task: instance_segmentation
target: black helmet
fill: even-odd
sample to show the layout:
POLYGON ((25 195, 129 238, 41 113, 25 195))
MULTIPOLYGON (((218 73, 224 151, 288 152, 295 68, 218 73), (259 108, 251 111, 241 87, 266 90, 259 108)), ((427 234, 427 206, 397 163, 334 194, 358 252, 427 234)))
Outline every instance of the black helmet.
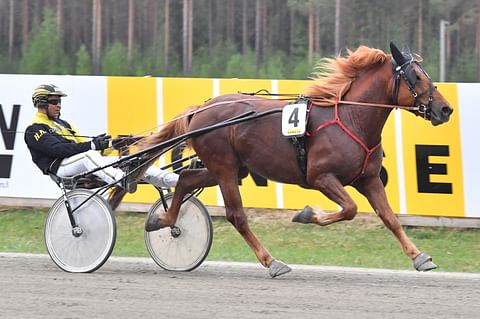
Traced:
POLYGON ((42 84, 35 89, 32 95, 32 102, 36 108, 38 103, 44 103, 48 104, 48 96, 54 95, 57 96, 66 97, 67 95, 61 91, 58 87, 52 84, 42 84))

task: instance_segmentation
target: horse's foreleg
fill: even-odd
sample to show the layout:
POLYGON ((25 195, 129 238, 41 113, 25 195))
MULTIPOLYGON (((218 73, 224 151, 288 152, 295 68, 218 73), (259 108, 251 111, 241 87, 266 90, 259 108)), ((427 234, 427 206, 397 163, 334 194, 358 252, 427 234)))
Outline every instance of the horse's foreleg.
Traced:
POLYGON ((158 230, 158 229, 174 225, 177 219, 183 199, 187 194, 198 188, 214 186, 217 185, 217 182, 207 169, 189 169, 181 172, 176 186, 175 187, 175 192, 168 210, 166 213, 159 216, 153 215, 146 221, 145 230, 150 231, 158 230))
POLYGON ((436 268, 436 265, 431 261, 431 257, 419 251, 419 250, 413 243, 406 234, 399 221, 393 212, 388 202, 384 188, 380 178, 376 177, 372 178, 362 179, 355 183, 355 188, 365 196, 378 216, 380 217, 385 225, 393 234, 399 242, 405 254, 413 260, 414 266, 418 271, 427 271, 436 268))
POLYGON ((326 174, 315 180, 313 188, 319 190, 331 200, 338 204, 342 209, 338 212, 331 213, 319 212, 314 212, 312 208, 308 206, 294 216, 292 220, 293 222, 308 223, 314 223, 322 226, 326 226, 333 223, 344 220, 351 220, 356 216, 357 210, 357 206, 338 179, 334 176, 330 174, 326 174))

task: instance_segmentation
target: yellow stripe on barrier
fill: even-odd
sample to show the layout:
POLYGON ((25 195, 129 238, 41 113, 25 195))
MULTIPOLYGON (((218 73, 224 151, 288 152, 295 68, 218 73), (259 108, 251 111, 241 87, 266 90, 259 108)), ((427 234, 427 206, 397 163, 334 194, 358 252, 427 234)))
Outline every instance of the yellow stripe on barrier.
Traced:
MULTIPOLYGON (((246 207, 256 207, 261 208, 276 207, 277 202, 276 197, 276 183, 272 181, 266 181, 263 177, 257 176, 253 177, 251 174, 243 179, 240 188, 240 192, 242 196, 243 205, 246 207)), ((234 79, 222 79, 220 82, 220 95, 231 93, 246 92, 255 92, 259 90, 264 89, 271 91, 272 84, 272 80, 234 79)))
MULTIPOLYGON (((211 79, 174 78, 163 78, 162 81, 163 103, 163 121, 165 122, 174 118, 179 114, 191 106, 202 104, 207 100, 213 97, 213 80, 211 79)), ((217 205, 217 193, 214 187, 205 189, 198 198, 206 205, 217 205)), ((166 154, 166 162, 171 162, 171 152, 166 154)), ((192 152, 189 150, 185 150, 182 156, 187 156, 192 152)))
MULTIPOLYGON (((464 207, 463 180, 459 115, 458 111, 452 114, 450 121, 434 128, 430 122, 404 112, 402 117, 403 129, 403 140, 407 204, 407 214, 433 215, 464 216, 464 207)), ((438 88, 451 104, 453 108, 458 110, 457 85, 452 83, 439 83, 438 88)))
MULTIPOLYGON (((147 134, 152 131, 156 130, 158 124, 157 117, 157 94, 156 83, 157 79, 153 78, 123 77, 107 77, 108 125, 108 132, 113 136, 120 134, 147 134)), ((157 191, 151 185, 139 185, 136 193, 127 195, 124 201, 131 202, 153 203, 158 197, 157 191)))

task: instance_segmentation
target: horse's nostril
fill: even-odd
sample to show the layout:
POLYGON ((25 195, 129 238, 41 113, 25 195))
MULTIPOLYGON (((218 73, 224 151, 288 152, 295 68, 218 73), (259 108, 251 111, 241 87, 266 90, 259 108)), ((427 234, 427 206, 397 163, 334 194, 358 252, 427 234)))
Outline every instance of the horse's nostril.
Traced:
POLYGON ((444 115, 448 116, 452 114, 453 110, 452 108, 448 106, 443 106, 441 110, 444 115))

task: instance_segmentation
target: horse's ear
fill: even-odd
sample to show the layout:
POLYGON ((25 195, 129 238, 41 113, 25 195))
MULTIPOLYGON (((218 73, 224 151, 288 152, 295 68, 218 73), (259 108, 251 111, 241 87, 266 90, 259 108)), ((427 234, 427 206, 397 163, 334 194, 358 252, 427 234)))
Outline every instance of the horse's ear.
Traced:
POLYGON ((390 48, 392 55, 393 58, 398 65, 402 65, 407 61, 402 53, 396 46, 393 42, 390 42, 390 48))

